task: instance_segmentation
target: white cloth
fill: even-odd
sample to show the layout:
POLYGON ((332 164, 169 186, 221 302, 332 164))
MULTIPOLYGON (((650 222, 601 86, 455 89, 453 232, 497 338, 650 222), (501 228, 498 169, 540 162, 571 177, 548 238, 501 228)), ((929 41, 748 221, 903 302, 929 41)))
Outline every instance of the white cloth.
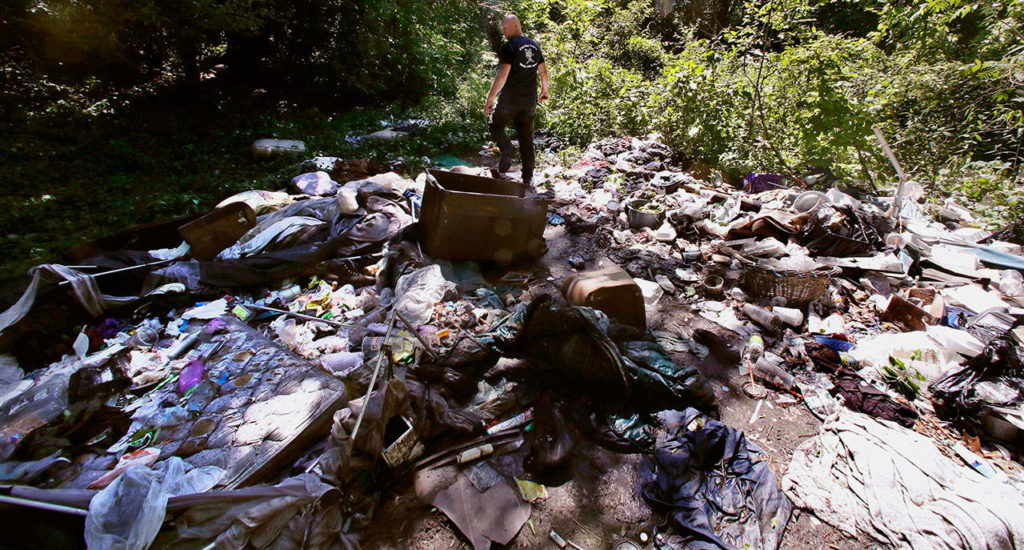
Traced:
POLYGON ((933 440, 890 422, 877 419, 842 408, 837 416, 824 424, 819 435, 798 448, 782 482, 783 489, 797 507, 811 510, 820 519, 855 537, 866 536, 895 548, 992 550, 1024 547, 1024 497, 1019 489, 997 478, 987 479, 972 469, 941 454, 933 440))

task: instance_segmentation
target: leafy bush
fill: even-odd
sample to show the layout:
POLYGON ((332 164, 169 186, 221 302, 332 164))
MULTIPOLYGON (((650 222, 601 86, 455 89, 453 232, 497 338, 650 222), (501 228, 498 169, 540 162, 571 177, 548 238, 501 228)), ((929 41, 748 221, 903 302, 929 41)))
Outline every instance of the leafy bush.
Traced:
POLYGON ((680 2, 674 19, 657 16, 651 2, 549 0, 518 2, 545 50, 553 76, 553 92, 547 120, 555 132, 581 144, 606 135, 660 132, 677 150, 719 167, 735 178, 748 171, 800 172, 827 167, 848 186, 893 185, 896 177, 870 129, 876 124, 884 131, 908 173, 942 195, 963 194, 964 187, 998 189, 1012 215, 1018 191, 1012 186, 1024 130, 1022 75, 1014 79, 1010 73, 1023 65, 1020 28, 1024 27, 1024 2, 1013 0, 990 2, 935 0, 917 3, 832 0, 778 0, 717 3, 719 14, 703 2, 680 2), (978 163, 999 163, 1007 169, 985 171, 984 184, 971 175, 978 163), (954 165, 968 178, 955 186, 954 165), (829 18, 829 26, 819 28, 812 23, 829 18))

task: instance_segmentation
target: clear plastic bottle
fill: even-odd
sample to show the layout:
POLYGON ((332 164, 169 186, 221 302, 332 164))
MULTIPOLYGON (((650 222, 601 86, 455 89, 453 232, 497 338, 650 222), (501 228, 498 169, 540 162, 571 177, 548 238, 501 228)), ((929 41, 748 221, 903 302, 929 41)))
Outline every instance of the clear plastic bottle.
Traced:
POLYGON ((789 390, 794 386, 795 382, 794 377, 781 367, 782 359, 772 354, 765 354, 754 364, 754 372, 757 377, 763 379, 771 385, 784 390, 789 390))

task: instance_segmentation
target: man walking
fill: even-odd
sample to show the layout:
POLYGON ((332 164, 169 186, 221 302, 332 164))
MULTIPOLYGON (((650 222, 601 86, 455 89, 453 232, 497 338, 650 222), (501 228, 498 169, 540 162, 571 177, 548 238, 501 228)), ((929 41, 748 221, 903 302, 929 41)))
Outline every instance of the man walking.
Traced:
POLYGON ((549 78, 543 56, 537 43, 523 35, 520 20, 514 15, 506 15, 502 22, 503 33, 507 40, 499 52, 499 65, 495 79, 488 95, 484 112, 491 116, 490 131, 501 152, 498 171, 504 173, 510 169, 515 148, 505 130, 510 123, 514 124, 519 142, 522 165, 522 179, 524 184, 531 185, 535 163, 535 153, 533 139, 533 126, 538 98, 537 87, 537 73, 541 78, 540 102, 548 99, 549 78), (498 96, 496 109, 494 100, 498 96))

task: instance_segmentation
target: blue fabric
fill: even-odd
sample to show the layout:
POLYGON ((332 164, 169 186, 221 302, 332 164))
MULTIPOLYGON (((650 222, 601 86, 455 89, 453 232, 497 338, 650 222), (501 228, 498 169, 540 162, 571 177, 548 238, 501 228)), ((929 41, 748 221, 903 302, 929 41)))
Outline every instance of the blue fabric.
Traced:
POLYGON ((744 186, 743 188, 747 193, 752 194, 786 187, 784 184, 785 176, 780 174, 750 172, 745 176, 743 182, 744 186))
POLYGON ((975 247, 958 247, 963 250, 971 253, 977 256, 984 263, 988 265, 1024 271, 1024 257, 1019 256, 1002 252, 992 248, 983 246, 977 246, 975 247))
POLYGON ((792 504, 782 492, 760 449, 741 432, 718 421, 707 419, 703 427, 692 431, 686 427, 702 414, 690 408, 685 411, 664 411, 658 414, 667 431, 658 438, 653 458, 641 475, 643 496, 652 505, 666 511, 668 528, 660 525, 656 544, 661 547, 701 550, 742 548, 753 550, 777 549, 792 513, 792 504))

